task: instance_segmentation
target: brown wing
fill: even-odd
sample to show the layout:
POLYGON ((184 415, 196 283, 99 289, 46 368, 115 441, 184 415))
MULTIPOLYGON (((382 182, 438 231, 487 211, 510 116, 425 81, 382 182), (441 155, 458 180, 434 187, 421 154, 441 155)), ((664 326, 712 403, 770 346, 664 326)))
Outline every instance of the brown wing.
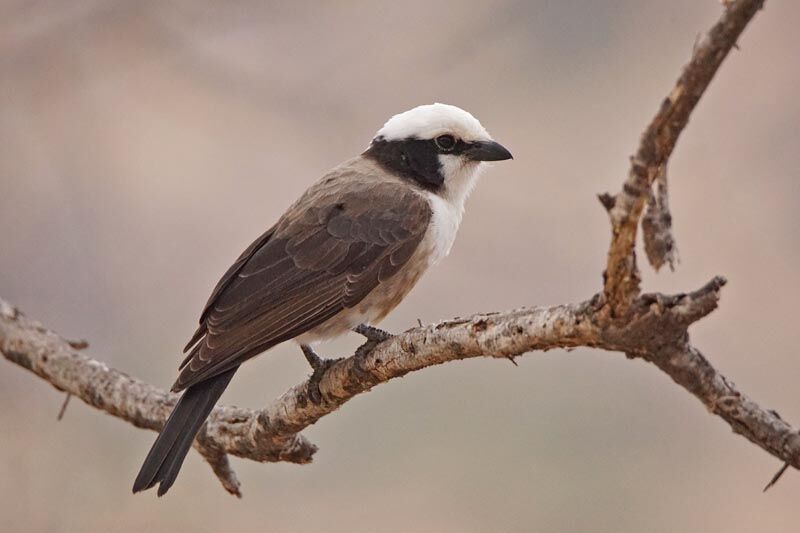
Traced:
POLYGON ((178 391, 225 371, 279 343, 297 336, 321 324, 345 308, 354 306, 379 284, 397 272, 413 254, 425 234, 431 214, 427 201, 405 185, 350 171, 341 171, 312 187, 282 218, 275 227, 264 234, 245 251, 217 285, 201 317, 200 326, 187 347, 189 351, 173 390, 178 391))

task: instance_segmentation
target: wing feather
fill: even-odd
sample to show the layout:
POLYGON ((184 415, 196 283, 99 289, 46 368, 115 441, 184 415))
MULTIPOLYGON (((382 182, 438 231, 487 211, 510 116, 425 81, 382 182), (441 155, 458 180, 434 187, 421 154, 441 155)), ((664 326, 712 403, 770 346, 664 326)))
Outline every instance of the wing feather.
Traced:
POLYGON ((397 273, 414 254, 425 234, 431 214, 427 200, 403 183, 384 181, 363 171, 344 167, 323 179, 305 193, 274 226, 247 248, 216 286, 201 316, 199 328, 186 348, 187 355, 173 389, 177 391, 224 372, 274 345, 302 334, 325 322, 344 309, 356 305, 381 283, 397 273))

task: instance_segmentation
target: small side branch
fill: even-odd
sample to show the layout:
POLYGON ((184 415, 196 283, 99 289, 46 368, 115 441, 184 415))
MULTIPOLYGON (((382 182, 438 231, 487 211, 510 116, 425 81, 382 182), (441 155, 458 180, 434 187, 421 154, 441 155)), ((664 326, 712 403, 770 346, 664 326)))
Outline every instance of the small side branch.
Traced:
POLYGON ((648 353, 644 357, 665 372, 678 384, 698 398, 712 414, 719 416, 730 425, 734 433, 741 435, 771 454, 796 468, 800 469, 800 434, 773 410, 765 410, 735 386, 733 382, 717 371, 699 350, 687 344, 683 346, 670 347, 655 353, 648 353))
POLYGON ((60 409, 57 416, 57 420, 60 421, 63 419, 65 413, 69 403, 72 396, 72 394, 68 393, 65 396, 64 400, 60 409))
POLYGON ((612 229, 612 237, 605 274, 604 291, 610 318, 622 318, 633 300, 639 293, 640 277, 637 267, 634 249, 638 224, 644 207, 651 194, 651 186, 666 164, 691 114, 727 55, 737 42, 748 23, 763 6, 764 0, 734 0, 726 3, 723 15, 703 40, 696 45, 691 58, 675 85, 644 132, 635 155, 631 159, 631 168, 621 191, 614 196, 605 194, 600 197, 602 203, 609 213, 612 229))

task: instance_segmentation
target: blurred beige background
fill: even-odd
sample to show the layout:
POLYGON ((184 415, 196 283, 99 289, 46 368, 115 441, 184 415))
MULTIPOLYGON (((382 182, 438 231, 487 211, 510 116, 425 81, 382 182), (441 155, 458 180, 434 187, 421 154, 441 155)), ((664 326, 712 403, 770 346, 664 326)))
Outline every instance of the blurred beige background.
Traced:
MULTIPOLYGON (((468 108, 516 157, 490 171, 475 192, 453 254, 427 277, 384 325, 391 330, 476 312, 584 299, 599 289, 610 229, 595 193, 619 188, 641 131, 688 58, 697 35, 713 24, 721 10, 718 0, 629 1, 387 2, 296 3, 185 1, 0 1, 0 295, 66 336, 91 340, 90 355, 164 388, 172 383, 182 348, 214 283, 234 258, 326 169, 361 151, 388 116, 422 103, 442 101, 468 108)), ((514 366, 497 360, 467 361, 430 369, 377 388, 307 431, 320 450, 313 465, 261 465, 234 459, 246 496, 240 501, 228 495, 194 452, 167 498, 129 494, 135 474, 154 436, 73 401, 61 423, 55 421, 63 395, 21 369, 0 361, 0 531, 243 531, 596 532, 751 531, 796 532, 800 521, 800 475, 792 471, 766 496, 760 491, 780 463, 741 438, 653 367, 618 354, 578 350, 531 354, 514 366)), ((798 426, 800 410, 797 304, 800 299, 800 175, 797 23, 800 3, 770 1, 742 38, 693 116, 670 166, 673 213, 682 262, 677 273, 645 271, 646 290, 682 291, 696 288, 716 273, 730 277, 720 309, 691 332, 698 346, 748 393, 798 426)), ((286 344, 247 365, 222 401, 260 407, 309 373, 298 348, 286 344)), ((359 341, 355 336, 323 348, 331 356, 348 353, 359 341)))

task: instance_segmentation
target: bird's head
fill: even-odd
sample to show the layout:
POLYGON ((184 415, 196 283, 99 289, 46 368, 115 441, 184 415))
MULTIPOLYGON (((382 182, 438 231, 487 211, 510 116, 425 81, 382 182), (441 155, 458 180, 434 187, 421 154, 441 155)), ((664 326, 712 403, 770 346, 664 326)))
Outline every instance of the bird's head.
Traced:
POLYGON ((462 202, 474 185, 483 162, 512 159, 512 155, 505 147, 493 140, 481 123, 471 114, 455 106, 436 103, 419 106, 391 117, 377 133, 364 155, 375 160, 388 170, 402 177, 413 181, 425 189, 462 202))

